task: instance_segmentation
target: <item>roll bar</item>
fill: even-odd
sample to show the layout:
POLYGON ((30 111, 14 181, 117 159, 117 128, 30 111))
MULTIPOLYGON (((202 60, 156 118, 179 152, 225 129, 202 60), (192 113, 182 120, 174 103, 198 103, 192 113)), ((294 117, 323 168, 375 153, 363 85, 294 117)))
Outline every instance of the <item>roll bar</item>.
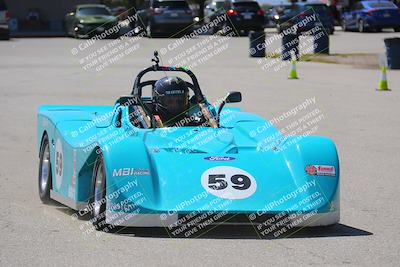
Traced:
POLYGON ((202 93, 197 79, 193 72, 188 69, 185 67, 175 67, 159 66, 159 62, 158 53, 156 50, 154 53, 154 57, 151 61, 156 63, 154 65, 143 70, 136 76, 131 94, 135 96, 141 97, 142 93, 141 79, 146 73, 151 72, 163 71, 164 72, 169 71, 182 72, 186 74, 191 78, 193 86, 193 90, 196 98, 197 103, 202 103, 206 100, 205 99, 202 93))

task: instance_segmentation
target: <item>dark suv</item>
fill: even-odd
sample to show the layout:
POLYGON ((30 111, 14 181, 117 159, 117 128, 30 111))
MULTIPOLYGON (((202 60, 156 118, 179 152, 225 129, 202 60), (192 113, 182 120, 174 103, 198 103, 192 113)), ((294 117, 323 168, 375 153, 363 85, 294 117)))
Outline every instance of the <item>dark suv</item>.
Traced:
POLYGON ((231 26, 235 32, 247 34, 250 30, 259 31, 264 31, 264 12, 256 1, 243 1, 237 0, 239 1, 232 1, 230 5, 230 9, 226 10, 227 17, 227 21, 225 25, 231 26))
POLYGON ((153 37, 158 34, 169 33, 174 35, 182 35, 192 31, 193 19, 193 13, 186 1, 182 0, 145 0, 144 4, 139 9, 137 13, 138 14, 138 18, 136 22, 136 26, 140 26, 146 32, 148 37, 153 37))
POLYGON ((306 32, 317 26, 322 27, 330 34, 334 34, 334 22, 333 15, 326 4, 321 3, 317 2, 302 2, 283 6, 279 11, 274 18, 277 25, 277 29, 279 33, 291 27, 296 24, 300 24, 300 22, 309 17, 309 19, 305 26, 297 28, 299 34, 300 33, 306 32), (315 15, 315 20, 310 17, 315 15))
POLYGON ((2 39, 6 40, 10 39, 10 34, 9 25, 10 15, 4 0, 0 0, 0 39, 2 39))

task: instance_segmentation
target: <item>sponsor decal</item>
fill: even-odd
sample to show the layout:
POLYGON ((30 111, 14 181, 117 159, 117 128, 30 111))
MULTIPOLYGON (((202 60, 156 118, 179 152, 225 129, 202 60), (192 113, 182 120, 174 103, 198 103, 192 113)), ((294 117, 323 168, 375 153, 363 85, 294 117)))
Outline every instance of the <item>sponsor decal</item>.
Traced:
POLYGON ((235 167, 227 166, 219 166, 208 169, 204 172, 201 177, 201 183, 204 189, 209 193, 220 198, 225 199, 229 199, 233 200, 244 199, 249 197, 255 193, 257 186, 256 181, 252 175, 245 171, 241 169, 235 167))
POLYGON ((209 156, 211 157, 206 157, 203 159, 210 161, 231 161, 236 159, 234 157, 224 156, 209 156))
POLYGON ((315 176, 336 176, 335 166, 325 165, 308 165, 307 167, 306 165, 305 171, 307 174, 315 176))
POLYGON ((61 139, 57 139, 55 149, 55 166, 56 182, 56 186, 59 191, 62 183, 63 169, 63 157, 62 144, 60 140, 61 139))
POLYGON ((113 169, 112 175, 113 177, 124 176, 146 176, 150 175, 150 171, 146 169, 125 168, 124 168, 119 168, 121 169, 113 169))

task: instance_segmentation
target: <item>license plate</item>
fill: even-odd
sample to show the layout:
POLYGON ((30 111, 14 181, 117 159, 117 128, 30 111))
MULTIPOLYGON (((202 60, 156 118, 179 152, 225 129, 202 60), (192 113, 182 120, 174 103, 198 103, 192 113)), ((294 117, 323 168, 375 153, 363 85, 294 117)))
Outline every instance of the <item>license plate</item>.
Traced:
POLYGON ((242 13, 244 19, 251 19, 253 14, 254 13, 242 13))
POLYGON ((178 17, 178 13, 171 13, 171 17, 178 17))
POLYGON ((96 29, 99 33, 100 32, 104 31, 104 27, 99 27, 96 29))
POLYGON ((386 17, 390 17, 390 14, 388 13, 384 13, 383 16, 386 17))

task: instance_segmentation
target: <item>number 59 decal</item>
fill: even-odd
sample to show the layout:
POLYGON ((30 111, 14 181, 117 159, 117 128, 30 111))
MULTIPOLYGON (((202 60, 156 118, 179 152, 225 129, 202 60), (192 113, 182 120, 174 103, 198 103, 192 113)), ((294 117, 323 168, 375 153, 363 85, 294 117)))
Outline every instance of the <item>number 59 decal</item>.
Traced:
POLYGON ((255 180, 253 176, 243 170, 235 167, 225 166, 220 166, 218 167, 210 168, 203 173, 201 177, 201 182, 206 191, 220 198, 227 199, 244 199, 250 197, 256 190, 257 185, 255 180))

